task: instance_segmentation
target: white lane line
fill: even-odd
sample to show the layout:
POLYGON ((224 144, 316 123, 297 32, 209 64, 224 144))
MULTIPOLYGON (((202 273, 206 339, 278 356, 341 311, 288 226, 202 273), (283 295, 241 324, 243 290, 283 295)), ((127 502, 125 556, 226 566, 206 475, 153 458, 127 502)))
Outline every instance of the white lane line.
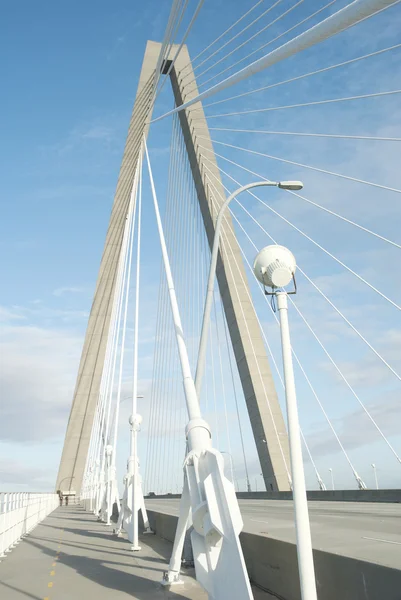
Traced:
POLYGON ((253 519, 249 519, 249 521, 263 523, 267 524, 268 522, 269 521, 261 520, 253 519))
POLYGON ((399 542, 387 540, 382 539, 378 538, 366 537, 362 536, 362 539, 364 539, 376 541, 388 543, 396 545, 401 545, 401 542, 399 542))

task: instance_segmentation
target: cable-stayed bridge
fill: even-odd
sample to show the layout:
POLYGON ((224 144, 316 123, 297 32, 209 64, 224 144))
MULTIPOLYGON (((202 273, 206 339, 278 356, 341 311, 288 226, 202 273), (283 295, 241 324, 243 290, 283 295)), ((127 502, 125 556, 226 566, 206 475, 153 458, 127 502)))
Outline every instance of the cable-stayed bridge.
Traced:
POLYGON ((54 495, 1 493, 0 554, 8 557, 0 567, 7 598, 58 598, 113 593, 117 597, 253 598, 273 596, 285 598, 397 598, 400 580, 400 496, 398 482, 400 465, 399 394, 401 380, 398 257, 400 249, 398 195, 401 190, 399 164, 399 77, 400 69, 399 2, 371 0, 318 2, 258 2, 245 5, 235 19, 228 10, 219 35, 207 41, 208 2, 174 0, 162 42, 147 42, 86 334, 54 495), (19 576, 22 559, 50 571, 47 593, 38 571, 19 576), (198 28, 206 38, 202 49, 193 55, 190 42, 198 28), (182 574, 181 560, 194 564, 196 581, 182 574), (316 499, 307 510, 306 487, 316 499), (160 267, 153 254, 156 246, 161 249, 160 267), (121 563, 109 558, 108 553, 124 556, 121 563), (63 589, 57 584, 60 569, 63 589), (16 550, 12 547, 29 534, 16 550))

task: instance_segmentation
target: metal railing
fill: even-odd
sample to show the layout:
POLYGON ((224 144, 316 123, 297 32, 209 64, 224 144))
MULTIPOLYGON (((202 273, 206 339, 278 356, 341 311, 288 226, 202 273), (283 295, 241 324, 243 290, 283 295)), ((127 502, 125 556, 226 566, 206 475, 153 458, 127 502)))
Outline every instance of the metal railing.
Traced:
POLYGON ((5 557, 16 545, 22 538, 30 533, 39 522, 56 509, 59 504, 59 496, 54 493, 40 493, 12 492, 10 493, 0 493, 0 559, 5 557))

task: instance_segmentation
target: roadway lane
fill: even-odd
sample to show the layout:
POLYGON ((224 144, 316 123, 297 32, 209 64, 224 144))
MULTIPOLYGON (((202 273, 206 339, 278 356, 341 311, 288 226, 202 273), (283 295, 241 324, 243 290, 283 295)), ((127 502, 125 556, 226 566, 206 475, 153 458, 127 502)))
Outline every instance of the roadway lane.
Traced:
MULTIPOLYGON (((401 504, 314 501, 308 503, 311 525, 313 547, 319 549, 399 569, 401 568, 401 504)), ((295 543, 295 533, 293 517, 293 502, 284 500, 238 500, 244 523, 244 531, 295 543)), ((150 499, 146 498, 146 505, 149 510, 169 514, 178 515, 179 499, 150 499)))

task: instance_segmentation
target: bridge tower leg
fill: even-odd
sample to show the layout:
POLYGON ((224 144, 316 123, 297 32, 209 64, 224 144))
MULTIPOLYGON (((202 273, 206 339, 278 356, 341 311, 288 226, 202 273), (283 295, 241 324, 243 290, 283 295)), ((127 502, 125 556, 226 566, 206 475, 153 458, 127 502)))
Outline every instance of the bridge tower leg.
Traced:
POLYGON ((118 262, 120 254, 128 206, 142 139, 148 128, 146 122, 151 117, 153 105, 152 100, 156 70, 160 49, 160 44, 148 41, 146 49, 127 137, 107 234, 81 357, 73 400, 57 480, 56 489, 69 490, 74 489, 79 494, 84 473, 95 412, 99 394, 115 287, 118 262))

